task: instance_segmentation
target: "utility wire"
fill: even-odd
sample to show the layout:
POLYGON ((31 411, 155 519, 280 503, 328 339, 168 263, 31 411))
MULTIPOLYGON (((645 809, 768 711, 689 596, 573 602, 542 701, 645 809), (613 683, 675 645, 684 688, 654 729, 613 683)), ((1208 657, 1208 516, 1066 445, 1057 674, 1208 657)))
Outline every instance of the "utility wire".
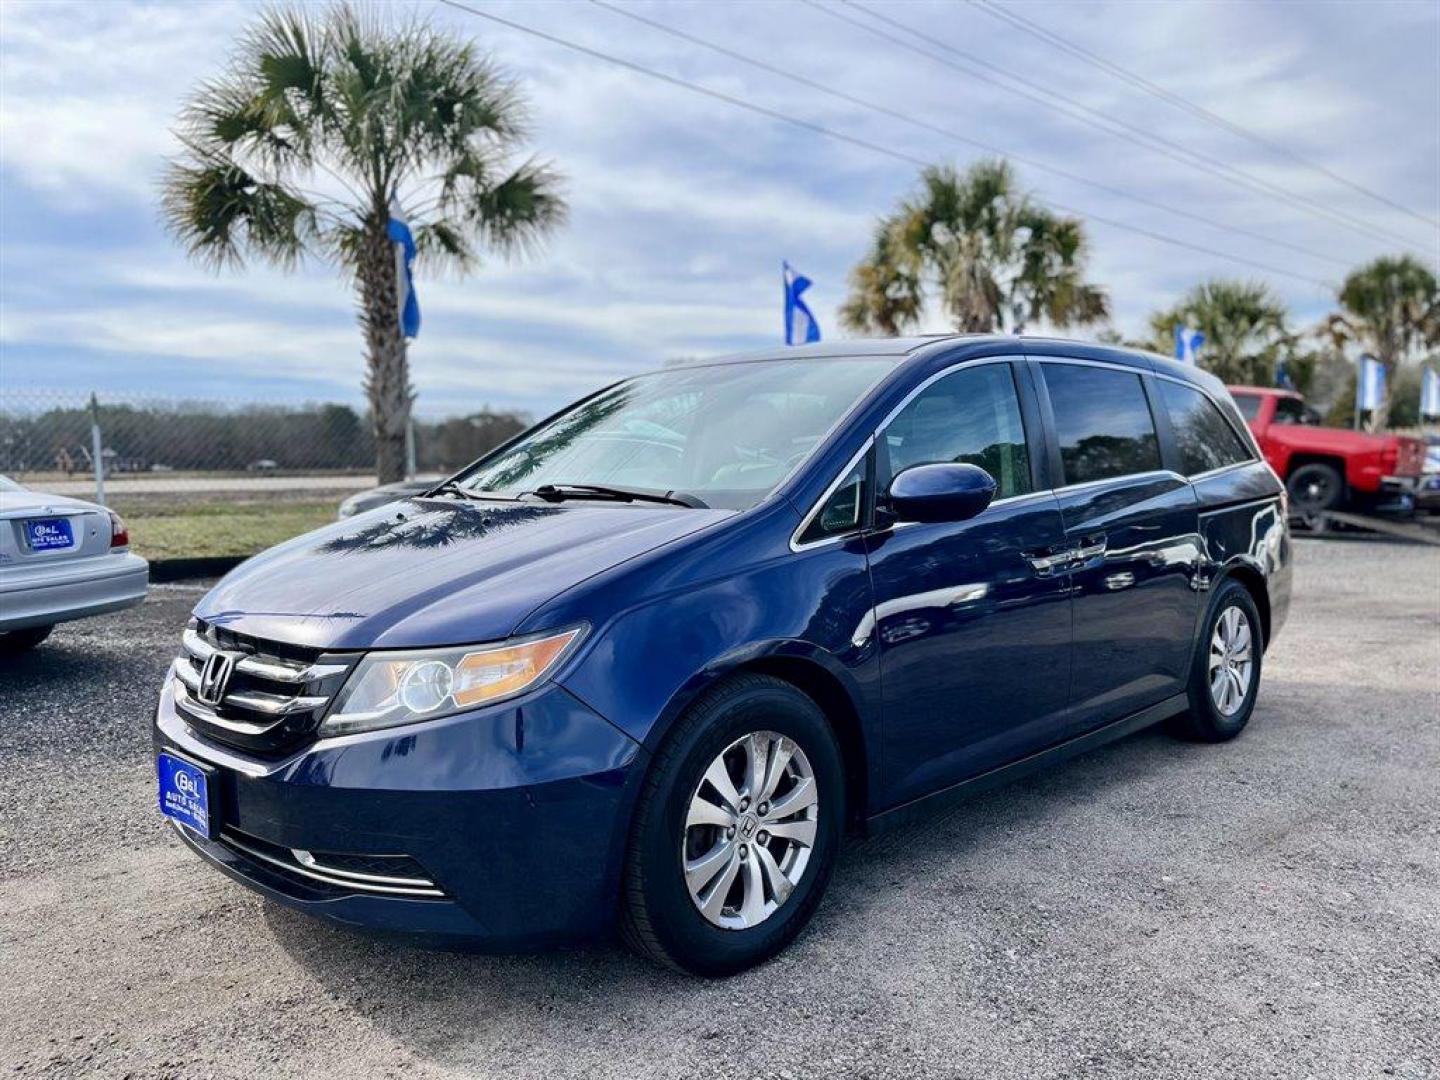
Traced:
POLYGON ((967 0, 980 10, 1054 46, 1171 105, 1281 156, 1288 158, 1356 192, 1367 196, 1432 228, 1440 228, 1440 222, 1303 156, 1287 147, 1206 108, 1076 43, 1022 15, 990 0, 967 0))
MULTIPOLYGON (((675 77, 634 62, 474 7, 459 0, 438 0, 443 4, 497 24, 665 83, 798 128, 868 150, 887 157, 921 167, 932 165, 932 161, 766 107, 736 96, 675 77)), ((1037 195, 1036 200, 1063 214, 1093 221, 1173 246, 1246 265, 1265 272, 1294 279, 1329 290, 1334 290, 1334 283, 1223 251, 1192 243, 1138 226, 1078 210, 1037 195)))
POLYGON ((1319 250, 1276 238, 1104 183, 1043 161, 1018 154, 979 140, 954 130, 919 119, 884 105, 854 96, 846 92, 626 9, 608 0, 589 0, 595 5, 671 36, 853 105, 992 154, 1000 155, 1038 170, 1222 230, 1285 248, 1298 253, 1348 268, 1352 262, 1319 250))
POLYGON ((893 44, 986 83, 1014 93, 1096 129, 1204 171, 1237 186, 1278 199, 1298 209, 1329 219, 1370 237, 1404 245, 1429 254, 1407 238, 1295 194, 1268 181, 1264 181, 1215 158, 1190 149, 1154 133, 1074 101, 1061 94, 1030 83, 995 65, 853 0, 839 1, 873 19, 968 62, 968 66, 842 11, 823 5, 817 0, 801 0, 814 9, 893 44))

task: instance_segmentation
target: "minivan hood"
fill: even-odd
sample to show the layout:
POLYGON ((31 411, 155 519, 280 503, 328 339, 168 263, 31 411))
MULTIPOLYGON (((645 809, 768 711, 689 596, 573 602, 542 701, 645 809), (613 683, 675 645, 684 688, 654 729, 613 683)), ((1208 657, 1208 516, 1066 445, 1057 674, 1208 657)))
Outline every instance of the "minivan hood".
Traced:
POLYGON ((464 644, 508 638, 534 608, 578 583, 617 564, 733 515, 728 511, 576 502, 560 506, 525 503, 407 499, 316 530, 251 559, 222 579, 194 610, 199 618, 244 635, 323 649, 407 648, 464 644))

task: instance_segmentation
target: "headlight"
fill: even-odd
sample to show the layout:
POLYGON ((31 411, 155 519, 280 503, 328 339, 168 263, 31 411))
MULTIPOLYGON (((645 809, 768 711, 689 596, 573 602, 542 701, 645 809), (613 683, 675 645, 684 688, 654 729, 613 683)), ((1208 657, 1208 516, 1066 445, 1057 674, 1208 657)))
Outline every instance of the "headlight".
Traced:
POLYGON ((366 655, 349 677, 319 731, 323 737, 385 728, 438 717, 512 697, 529 689, 555 668, 581 637, 581 627, 555 634, 486 646, 405 652, 379 652, 366 655))

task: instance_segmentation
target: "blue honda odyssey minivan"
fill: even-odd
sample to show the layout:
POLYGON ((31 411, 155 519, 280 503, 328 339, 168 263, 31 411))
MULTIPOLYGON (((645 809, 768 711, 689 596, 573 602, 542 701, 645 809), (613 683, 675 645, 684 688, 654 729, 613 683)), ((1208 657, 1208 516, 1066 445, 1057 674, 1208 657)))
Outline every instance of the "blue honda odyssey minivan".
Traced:
POLYGON ((348 519, 271 549, 232 572, 199 603, 164 687, 154 724, 162 810, 197 855, 271 899, 342 923, 506 950, 584 939, 616 928, 643 955, 690 972, 720 976, 760 962, 794 940, 820 904, 846 833, 871 831, 1160 721, 1187 738, 1218 742, 1239 735, 1255 708, 1265 649, 1285 620, 1292 578, 1285 494, 1218 380, 1160 357, 1058 340, 968 336, 815 345, 665 369, 617 383, 550 417, 425 494, 348 519))

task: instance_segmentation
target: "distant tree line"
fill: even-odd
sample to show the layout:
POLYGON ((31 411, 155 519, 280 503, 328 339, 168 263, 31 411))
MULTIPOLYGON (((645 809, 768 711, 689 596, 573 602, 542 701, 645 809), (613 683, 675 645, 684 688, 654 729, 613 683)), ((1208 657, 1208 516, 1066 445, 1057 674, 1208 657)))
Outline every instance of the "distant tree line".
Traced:
MULTIPOLYGON (((344 404, 292 406, 247 405, 237 408, 199 403, 100 404, 98 418, 109 472, 278 470, 285 471, 371 470, 375 463, 374 428, 367 416, 344 404)), ((43 411, 0 411, 0 472, 16 474, 53 470, 91 472, 91 410, 83 406, 50 408, 43 411)), ((462 466, 530 425, 525 414, 487 409, 437 421, 415 420, 416 467, 420 471, 445 471, 462 466)))

